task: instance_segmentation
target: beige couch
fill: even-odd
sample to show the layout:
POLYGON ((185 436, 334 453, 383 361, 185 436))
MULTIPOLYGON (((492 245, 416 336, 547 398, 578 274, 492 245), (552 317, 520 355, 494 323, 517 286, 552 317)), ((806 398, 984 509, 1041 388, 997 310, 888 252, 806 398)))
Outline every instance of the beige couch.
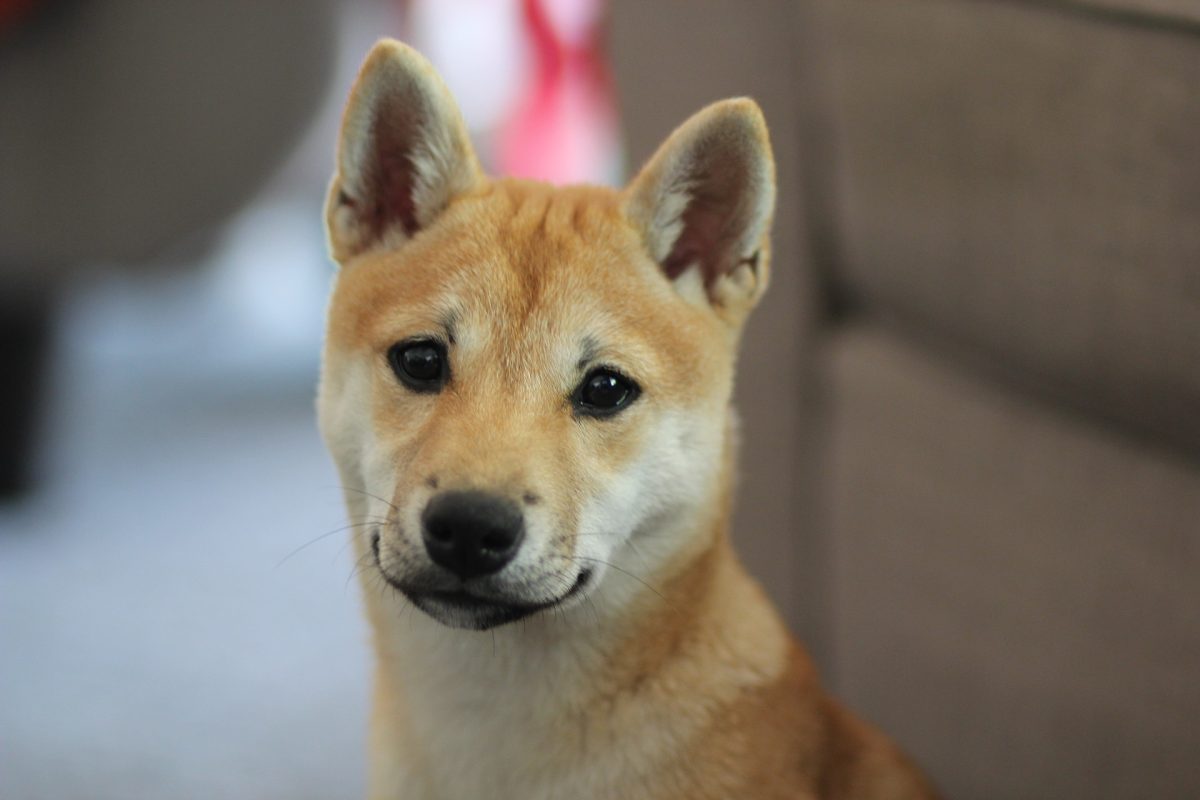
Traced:
POLYGON ((743 552, 816 654, 834 690, 905 743, 952 798, 1200 798, 1200 4, 1191 0, 851 0, 660 3, 625 0, 614 7, 610 36, 634 161, 642 159, 669 128, 705 102, 732 94, 754 94, 767 110, 780 165, 774 285, 745 342, 738 396, 747 430, 737 535, 743 552))

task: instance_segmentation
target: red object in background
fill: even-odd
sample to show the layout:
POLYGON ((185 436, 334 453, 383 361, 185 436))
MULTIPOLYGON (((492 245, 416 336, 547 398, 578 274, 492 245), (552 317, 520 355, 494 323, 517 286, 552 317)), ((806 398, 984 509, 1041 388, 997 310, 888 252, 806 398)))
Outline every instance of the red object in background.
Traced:
POLYGON ((29 16, 34 6, 39 4, 43 0, 0 0, 0 34, 3 34, 29 16))
POLYGON ((522 14, 533 49, 532 82, 507 122, 499 132, 496 151, 497 168, 504 174, 558 183, 579 182, 609 183, 619 179, 620 162, 616 112, 611 80, 601 46, 600 25, 605 0, 523 0, 522 14))

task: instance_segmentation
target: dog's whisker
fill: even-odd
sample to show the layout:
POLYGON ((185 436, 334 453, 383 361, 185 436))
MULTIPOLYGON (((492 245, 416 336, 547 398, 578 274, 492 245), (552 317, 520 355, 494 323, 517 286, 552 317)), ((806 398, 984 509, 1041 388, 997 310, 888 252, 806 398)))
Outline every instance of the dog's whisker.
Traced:
POLYGON ((366 563, 367 559, 373 557, 373 553, 367 552, 358 558, 344 584, 343 590, 347 589, 351 581, 362 574, 370 564, 366 563))
MULTIPOLYGON (((585 603, 593 615, 594 620, 597 625, 601 625, 601 619, 600 612, 593 600, 592 595, 585 595, 584 600, 585 603)), ((601 594, 603 587, 598 585, 593 592, 597 597, 601 594)))
POLYGON ((340 485, 334 488, 336 488, 357 493, 376 499, 390 507, 394 511, 399 511, 399 509, 391 502, 377 495, 359 488, 340 485))
POLYGON ((609 561, 597 558, 584 556, 572 556, 573 559, 593 562, 603 564, 636 580, 651 591, 661 599, 666 599, 664 595, 659 590, 636 574, 609 561))
POLYGON ((336 561, 345 551, 349 547, 353 544, 355 540, 354 537, 347 537, 335 555, 333 560, 336 561))
POLYGON ((644 555, 636 545, 632 537, 626 540, 626 542, 634 553, 641 563, 644 569, 649 569, 649 565, 644 555))
MULTIPOLYGON (((392 520, 383 519, 378 521, 369 521, 356 524, 356 527, 368 527, 372 526, 379 527, 388 526, 393 524, 392 520)), ((335 560, 349 547, 355 542, 355 536, 347 537, 335 555, 335 560)))
POLYGON ((275 568, 278 568, 300 552, 312 545, 332 535, 364 526, 387 524, 387 520, 379 521, 372 519, 345 525, 326 532, 312 539, 297 547, 276 563, 275 568))

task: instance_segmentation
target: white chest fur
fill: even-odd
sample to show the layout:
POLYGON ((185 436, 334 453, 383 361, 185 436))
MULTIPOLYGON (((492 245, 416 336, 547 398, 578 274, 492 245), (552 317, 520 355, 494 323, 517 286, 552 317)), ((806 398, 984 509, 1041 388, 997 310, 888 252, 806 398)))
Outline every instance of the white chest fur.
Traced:
POLYGON ((786 641, 771 611, 757 599, 757 590, 735 569, 721 603, 708 610, 706 629, 654 673, 632 683, 614 680, 607 668, 616 649, 630 645, 619 632, 629 626, 585 605, 557 614, 482 632, 449 630, 413 609, 377 632, 381 662, 373 741, 372 797, 411 800, 602 798, 648 797, 647 788, 693 769, 687 755, 697 735, 711 726, 713 712, 748 687, 775 680, 786 661, 786 641))
POLYGON ((585 635, 563 635, 564 620, 481 632, 452 631, 421 617, 397 624, 382 681, 399 681, 395 720, 377 716, 378 727, 404 726, 404 730, 376 732, 395 746, 397 762, 384 771, 404 780, 404 794, 378 793, 378 797, 441 800, 494 797, 514 798, 617 797, 632 758, 642 764, 635 771, 650 768, 662 745, 655 742, 655 727, 633 718, 624 699, 608 697, 587 684, 587 676, 599 673, 606 643, 594 627, 585 635))

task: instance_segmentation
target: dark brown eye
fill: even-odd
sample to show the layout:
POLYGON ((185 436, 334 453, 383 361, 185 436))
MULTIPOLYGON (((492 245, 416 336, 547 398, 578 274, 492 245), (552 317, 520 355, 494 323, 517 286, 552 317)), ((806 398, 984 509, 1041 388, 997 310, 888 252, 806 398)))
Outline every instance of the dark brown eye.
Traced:
POLYGON ((639 387, 632 381, 614 370, 606 368, 598 368, 589 373, 578 387, 572 398, 576 413, 589 416, 599 417, 612 415, 622 410, 635 400, 640 392, 639 387))
POLYGON ((389 349, 388 356, 389 362, 398 379, 414 391, 423 393, 438 392, 448 377, 447 361, 444 346, 439 342, 432 340, 416 340, 396 344, 389 349))

